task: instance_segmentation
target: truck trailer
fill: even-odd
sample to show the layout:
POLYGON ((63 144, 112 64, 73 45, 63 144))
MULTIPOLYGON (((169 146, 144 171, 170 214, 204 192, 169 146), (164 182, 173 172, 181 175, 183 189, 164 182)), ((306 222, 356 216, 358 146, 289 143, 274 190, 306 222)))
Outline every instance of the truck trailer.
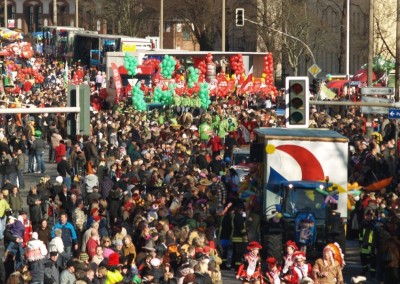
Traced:
POLYGON ((259 175, 259 194, 262 200, 262 219, 261 238, 267 256, 273 256, 280 259, 283 252, 283 244, 289 240, 295 241, 302 250, 306 251, 308 255, 321 253, 324 246, 330 242, 339 242, 343 250, 345 245, 345 229, 347 217, 347 176, 348 138, 334 131, 321 129, 257 128, 255 132, 255 139, 251 146, 251 160, 258 165, 259 175))

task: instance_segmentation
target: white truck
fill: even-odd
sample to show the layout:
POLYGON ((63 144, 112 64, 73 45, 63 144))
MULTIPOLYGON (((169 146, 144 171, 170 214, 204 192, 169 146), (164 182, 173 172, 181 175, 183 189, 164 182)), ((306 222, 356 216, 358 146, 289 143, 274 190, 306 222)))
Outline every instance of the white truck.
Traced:
POLYGON ((258 161, 260 175, 259 188, 263 203, 263 221, 266 226, 262 226, 261 236, 268 253, 279 258, 278 251, 283 249, 277 245, 289 240, 294 240, 302 248, 312 251, 317 251, 328 242, 337 241, 344 249, 345 241, 345 228, 347 217, 347 179, 348 139, 335 131, 320 129, 259 128, 255 130, 255 140, 251 146, 251 158, 259 157, 258 161), (271 218, 279 213, 283 218, 282 234, 271 232, 268 225, 271 218))

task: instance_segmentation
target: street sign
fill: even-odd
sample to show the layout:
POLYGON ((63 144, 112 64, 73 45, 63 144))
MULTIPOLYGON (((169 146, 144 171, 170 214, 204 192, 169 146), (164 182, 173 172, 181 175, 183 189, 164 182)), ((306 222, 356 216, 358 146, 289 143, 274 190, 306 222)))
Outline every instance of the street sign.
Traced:
MULTIPOLYGON (((375 106, 362 106, 361 109, 362 113, 367 114, 386 114, 388 113, 388 109, 387 107, 375 106)), ((386 104, 393 103, 393 100, 384 98, 372 97, 366 96, 362 96, 362 102, 372 103, 381 104, 386 104)))
POLYGON ((361 88, 361 94, 364 95, 394 95, 394 88, 384 87, 363 87, 365 88, 361 88))
POLYGON ((391 119, 400 119, 400 109, 389 109, 388 114, 388 118, 391 119))
POLYGON ((350 81, 349 84, 351 86, 357 86, 361 85, 362 82, 360 81, 350 81))
POLYGON ((309 71, 315 78, 321 71, 320 67, 316 64, 314 64, 308 69, 308 73, 309 71))

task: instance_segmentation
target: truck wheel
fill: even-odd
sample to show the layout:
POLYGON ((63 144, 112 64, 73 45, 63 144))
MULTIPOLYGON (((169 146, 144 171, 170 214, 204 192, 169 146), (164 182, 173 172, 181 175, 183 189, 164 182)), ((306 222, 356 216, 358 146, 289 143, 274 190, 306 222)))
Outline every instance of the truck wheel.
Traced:
POLYGON ((270 234, 268 235, 264 235, 263 240, 263 246, 266 258, 271 257, 271 256, 280 261, 282 260, 282 246, 283 248, 282 241, 282 234, 270 234))

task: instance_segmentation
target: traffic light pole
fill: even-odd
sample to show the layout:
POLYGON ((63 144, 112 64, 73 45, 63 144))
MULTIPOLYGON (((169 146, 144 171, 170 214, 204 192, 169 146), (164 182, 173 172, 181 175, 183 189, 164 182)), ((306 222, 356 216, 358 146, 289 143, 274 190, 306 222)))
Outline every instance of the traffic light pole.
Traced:
POLYGON ((303 41, 300 39, 296 37, 286 33, 278 30, 271 27, 266 27, 262 24, 256 22, 245 18, 244 20, 249 22, 251 23, 259 26, 270 30, 283 35, 291 38, 298 41, 304 45, 308 51, 312 59, 314 65, 315 63, 316 65, 316 61, 313 53, 309 46, 303 41))

